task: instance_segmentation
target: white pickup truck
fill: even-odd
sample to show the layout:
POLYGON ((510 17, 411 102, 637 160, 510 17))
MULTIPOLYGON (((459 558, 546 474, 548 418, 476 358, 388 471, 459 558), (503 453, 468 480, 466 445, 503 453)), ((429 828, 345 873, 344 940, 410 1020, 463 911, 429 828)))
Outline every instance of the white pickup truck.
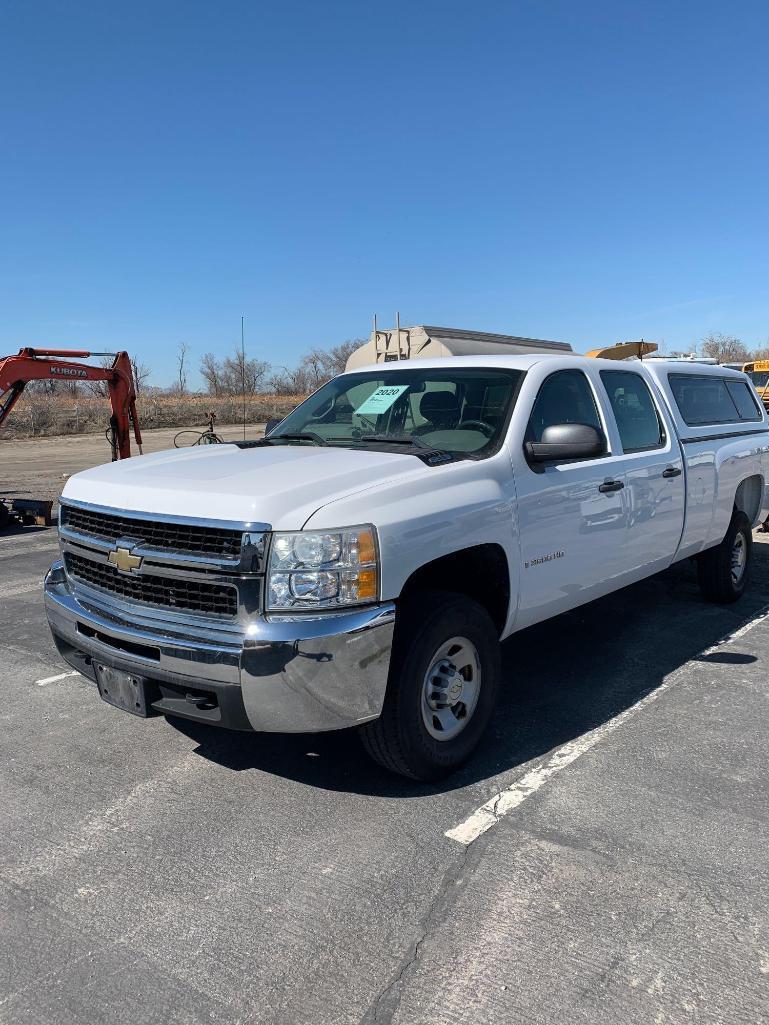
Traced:
POLYGON ((260 441, 165 452, 94 468, 71 477, 61 497, 61 558, 46 575, 45 598, 51 628, 62 658, 96 683, 104 700, 140 715, 163 713, 239 730, 296 732, 358 727, 366 750, 387 769, 421 780, 438 778, 466 759, 479 742, 492 712, 500 675, 499 642, 513 633, 694 556, 702 589, 710 600, 729 603, 741 596, 749 576, 753 526, 768 513, 769 418, 746 375, 719 367, 662 361, 621 363, 572 355, 532 354, 395 361, 345 373, 323 386, 260 441))

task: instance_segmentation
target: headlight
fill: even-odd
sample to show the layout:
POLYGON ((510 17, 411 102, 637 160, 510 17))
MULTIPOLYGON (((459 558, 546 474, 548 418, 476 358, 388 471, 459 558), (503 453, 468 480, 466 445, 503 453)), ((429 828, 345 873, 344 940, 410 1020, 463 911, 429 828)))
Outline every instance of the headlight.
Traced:
POLYGON ((272 611, 299 608, 329 608, 359 604, 378 599, 379 573, 375 528, 370 525, 328 531, 277 532, 273 534, 269 560, 267 609, 272 611))

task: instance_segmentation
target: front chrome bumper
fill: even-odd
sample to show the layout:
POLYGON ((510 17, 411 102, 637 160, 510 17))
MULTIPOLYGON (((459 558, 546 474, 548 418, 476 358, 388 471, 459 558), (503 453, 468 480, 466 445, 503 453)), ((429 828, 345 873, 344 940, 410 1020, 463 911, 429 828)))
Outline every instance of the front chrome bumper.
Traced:
POLYGON ((44 590, 48 621, 58 648, 67 663, 94 681, 93 660, 150 680, 158 687, 154 710, 231 728, 275 732, 315 732, 348 727, 376 719, 381 712, 388 676, 395 615, 394 603, 313 617, 307 615, 255 617, 246 625, 222 628, 133 608, 104 596, 72 590, 60 561, 46 575, 44 590))

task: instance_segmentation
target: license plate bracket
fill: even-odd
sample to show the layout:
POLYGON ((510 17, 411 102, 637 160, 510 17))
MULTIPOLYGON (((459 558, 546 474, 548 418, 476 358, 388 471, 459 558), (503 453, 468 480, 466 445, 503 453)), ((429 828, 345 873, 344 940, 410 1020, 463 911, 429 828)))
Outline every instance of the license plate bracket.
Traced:
POLYGON ((148 690, 146 678, 99 663, 94 662, 97 686, 102 699, 113 706, 131 713, 140 717, 148 717, 153 714, 148 701, 148 690))

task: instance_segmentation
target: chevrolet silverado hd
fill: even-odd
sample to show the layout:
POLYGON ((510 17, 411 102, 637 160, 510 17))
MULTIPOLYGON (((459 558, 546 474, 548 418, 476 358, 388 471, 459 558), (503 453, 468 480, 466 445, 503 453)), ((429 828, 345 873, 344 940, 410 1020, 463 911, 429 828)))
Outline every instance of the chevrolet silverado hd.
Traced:
POLYGON ((720 367, 663 360, 616 362, 554 352, 523 355, 403 360, 354 369, 332 380, 301 404, 262 440, 153 454, 88 470, 69 478, 60 503, 61 558, 46 575, 45 598, 51 631, 65 661, 95 682, 104 700, 141 716, 164 713, 237 730, 298 732, 356 727, 372 758, 396 773, 424 781, 450 772, 472 753, 489 722, 500 681, 500 642, 513 633, 649 576, 683 559, 696 559, 702 592, 714 602, 738 600, 751 571, 752 529, 768 513, 769 418, 746 375, 720 367))

